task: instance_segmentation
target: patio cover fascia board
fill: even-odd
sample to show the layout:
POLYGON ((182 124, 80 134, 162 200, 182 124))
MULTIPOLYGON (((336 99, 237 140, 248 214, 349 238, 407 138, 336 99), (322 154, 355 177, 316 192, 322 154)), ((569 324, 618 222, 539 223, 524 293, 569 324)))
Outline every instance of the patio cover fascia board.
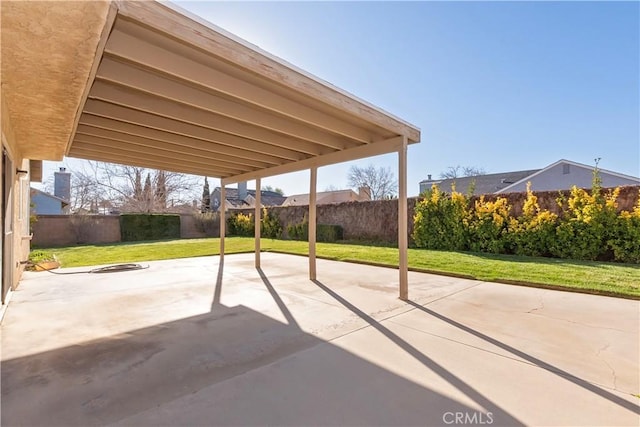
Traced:
POLYGON ((325 166, 385 154, 397 152, 402 146, 403 140, 402 135, 386 140, 345 150, 340 151, 287 164, 262 169, 254 172, 250 172, 222 179, 222 185, 226 185, 261 178, 325 166))
POLYGON ((409 144, 419 142, 420 129, 309 74, 170 3, 118 1, 113 2, 97 51, 90 81, 76 118, 73 131, 65 152, 69 156, 218 177, 227 183, 285 173, 398 151, 399 138, 405 136, 409 144))

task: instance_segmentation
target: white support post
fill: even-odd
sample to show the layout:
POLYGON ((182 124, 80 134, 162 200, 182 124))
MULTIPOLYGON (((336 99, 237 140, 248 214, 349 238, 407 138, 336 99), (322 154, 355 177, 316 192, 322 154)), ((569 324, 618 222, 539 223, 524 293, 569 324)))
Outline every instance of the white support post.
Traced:
POLYGON ((402 300, 408 300, 408 231, 407 218, 408 214, 407 199, 407 150, 408 140, 406 136, 403 136, 403 142, 398 152, 399 158, 399 169, 398 173, 399 181, 398 206, 398 237, 399 259, 399 298, 402 300))
POLYGON ((310 170, 310 183, 309 206, 309 219, 308 230, 309 252, 309 274, 310 280, 315 280, 317 276, 316 273, 316 197, 317 175, 317 168, 313 166, 310 170))
POLYGON ((256 190, 255 203, 255 212, 254 216, 255 228, 255 268, 261 268, 260 257, 260 250, 261 228, 261 179, 257 178, 255 181, 256 190))
POLYGON ((223 182, 221 182, 220 199, 219 216, 220 214, 220 260, 222 263, 224 256, 224 243, 226 231, 226 215, 225 211, 226 207, 226 192, 225 187, 223 182))

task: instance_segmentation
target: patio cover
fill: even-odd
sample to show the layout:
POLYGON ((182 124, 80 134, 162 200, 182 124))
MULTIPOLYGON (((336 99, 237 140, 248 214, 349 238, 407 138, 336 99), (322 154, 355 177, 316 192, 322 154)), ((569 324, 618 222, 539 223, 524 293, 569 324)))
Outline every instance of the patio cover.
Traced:
MULTIPOLYGON (((37 160, 59 160, 66 156, 222 178, 222 185, 255 179, 259 190, 260 178, 307 169, 311 170, 310 194, 315 194, 316 167, 393 152, 399 152, 399 233, 401 285, 406 284, 406 145, 420 141, 420 129, 357 98, 168 3, 124 1, 100 2, 2 2, 2 85, 14 131, 26 158, 37 160)), ((310 229, 310 267, 315 275, 315 230, 310 229)), ((315 219, 315 198, 310 199, 310 220, 315 219)), ((259 234, 255 245, 259 250, 259 234)))

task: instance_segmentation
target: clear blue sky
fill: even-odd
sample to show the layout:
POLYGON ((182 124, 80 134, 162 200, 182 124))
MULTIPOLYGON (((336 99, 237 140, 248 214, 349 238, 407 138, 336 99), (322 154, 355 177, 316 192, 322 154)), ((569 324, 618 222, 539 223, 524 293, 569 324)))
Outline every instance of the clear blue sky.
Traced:
MULTIPOLYGON (((419 181, 457 164, 481 167, 490 172, 541 168, 562 158, 588 164, 601 157, 600 167, 635 176, 640 175, 640 3, 634 2, 262 2, 177 2, 180 6, 311 73, 422 128, 422 142, 409 148, 408 195, 417 195, 419 181)), ((307 172, 265 179, 262 184, 282 187, 287 194, 308 193, 307 172)), ((318 190, 331 186, 346 188, 349 163, 319 169, 318 190)), ((364 165, 371 163, 397 171, 397 155, 386 155, 353 163, 364 165)))

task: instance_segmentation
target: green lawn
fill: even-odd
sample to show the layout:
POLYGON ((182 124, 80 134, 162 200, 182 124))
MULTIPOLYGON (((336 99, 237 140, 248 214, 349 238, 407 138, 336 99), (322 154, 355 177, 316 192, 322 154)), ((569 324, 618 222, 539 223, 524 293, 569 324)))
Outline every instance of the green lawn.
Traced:
MULTIPOLYGON (((414 270, 462 276, 481 280, 576 290, 586 292, 640 299, 640 266, 636 265, 513 256, 409 249, 409 266, 414 270)), ((198 239, 77 246, 46 249, 56 255, 63 267, 71 267, 213 255, 219 254, 219 239, 198 239)), ((317 256, 335 260, 371 263, 392 266, 398 266, 398 248, 346 243, 333 244, 317 243, 317 256)), ((306 255, 308 250, 308 242, 262 239, 261 244, 263 250, 306 255)), ((231 237, 225 240, 225 253, 252 252, 255 243, 252 238, 231 237)))

